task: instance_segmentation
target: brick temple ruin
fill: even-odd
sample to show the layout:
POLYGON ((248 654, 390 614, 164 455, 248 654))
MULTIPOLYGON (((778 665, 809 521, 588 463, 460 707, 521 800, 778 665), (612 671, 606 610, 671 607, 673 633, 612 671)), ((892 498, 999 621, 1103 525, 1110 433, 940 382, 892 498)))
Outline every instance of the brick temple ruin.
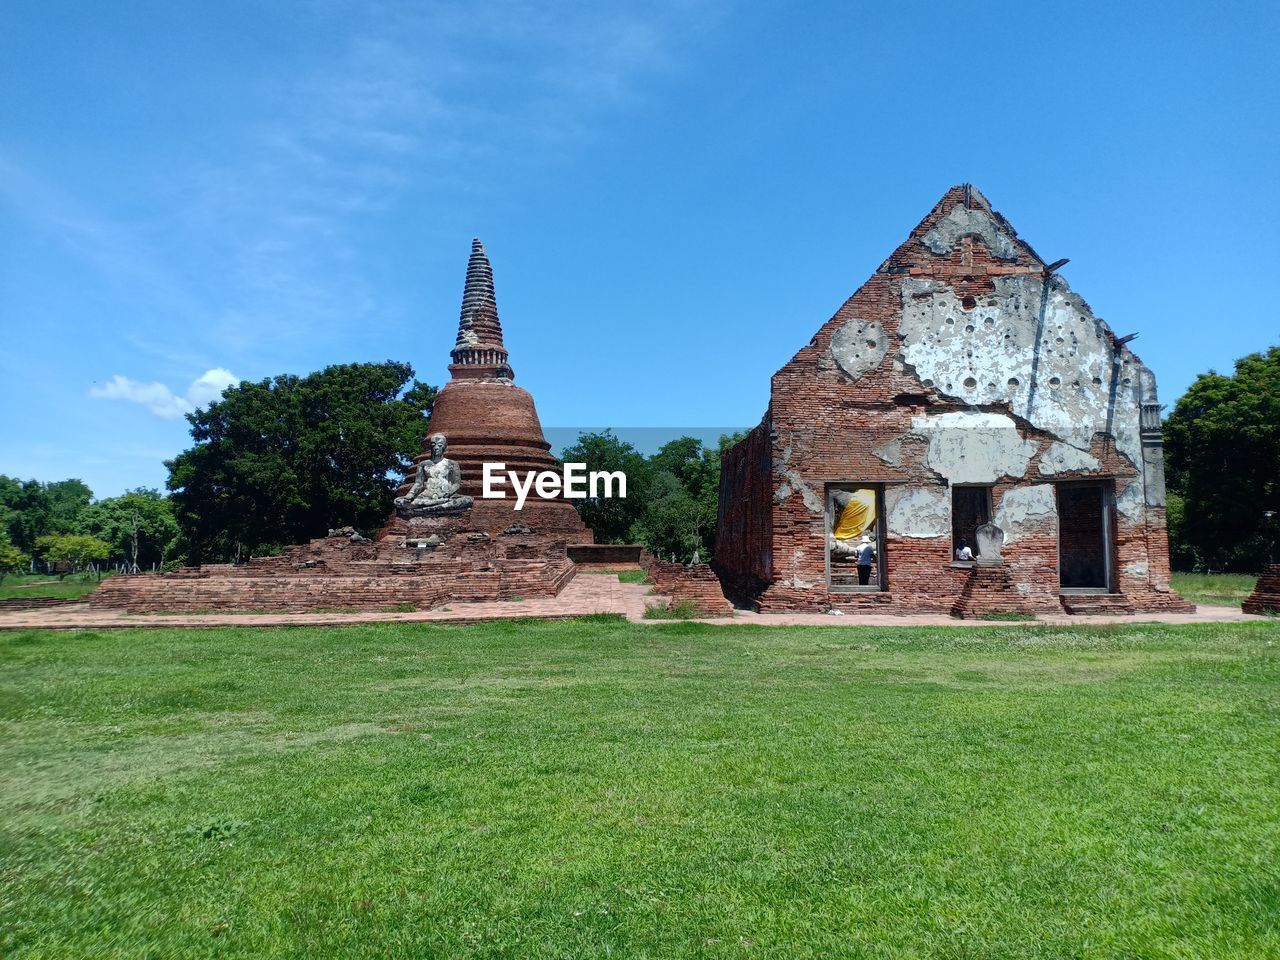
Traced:
POLYGON ((763 611, 944 612, 968 617, 985 613, 1189 611, 1193 608, 1170 590, 1160 413, 1153 373, 1055 272, 1065 261, 1046 263, 975 188, 954 186, 869 279, 772 379, 769 407, 760 424, 723 456, 715 567, 730 597, 763 611))
MULTIPOLYGON (((1045 263, 977 190, 954 186, 873 275, 773 378, 769 406, 760 424, 723 456, 715 566, 682 566, 643 556, 656 591, 711 615, 731 612, 727 599, 765 612, 810 611, 983 614, 1187 612, 1193 608, 1170 590, 1160 411, 1153 374, 1056 272, 1066 261, 1045 263)), ((496 307, 491 266, 478 239, 473 244, 448 382, 435 401, 426 444, 396 494, 394 511, 372 540, 349 529, 240 565, 208 565, 161 575, 112 577, 91 597, 92 606, 131 611, 381 609, 406 603, 425 610, 451 601, 498 600, 558 593, 583 563, 635 563, 640 548, 596 544, 570 501, 533 494, 519 513, 513 499, 482 498, 482 464, 500 462, 520 473, 556 469, 530 393, 516 386, 496 307)), ((1280 603, 1279 575, 1250 602, 1280 603)))
MULTIPOLYGON (((424 449, 397 492, 395 507, 385 525, 370 540, 347 527, 304 545, 287 547, 280 556, 253 558, 241 565, 204 565, 161 575, 118 576, 107 579, 90 598, 91 606, 138 613, 249 610, 302 612, 320 609, 383 609, 404 603, 426 610, 451 601, 503 600, 558 593, 577 571, 571 552, 584 561, 616 559, 619 548, 592 548, 593 536, 569 500, 541 497, 534 489, 518 513, 513 498, 482 499, 482 463, 502 462, 515 471, 556 469, 530 393, 515 385, 497 309, 491 265, 480 241, 475 239, 468 265, 457 336, 451 355, 450 380, 435 399, 424 449)), ((638 548, 623 548, 633 560, 638 548)))

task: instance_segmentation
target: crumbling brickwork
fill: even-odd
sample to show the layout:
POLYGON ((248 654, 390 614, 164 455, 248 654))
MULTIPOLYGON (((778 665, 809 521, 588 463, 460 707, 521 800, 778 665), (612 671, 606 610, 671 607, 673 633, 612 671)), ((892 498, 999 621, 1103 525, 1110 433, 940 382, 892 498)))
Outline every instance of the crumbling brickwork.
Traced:
POLYGON ((641 564, 647 572, 655 594, 668 597, 672 605, 689 604, 701 615, 711 617, 731 616, 733 609, 723 590, 719 579, 709 564, 704 563, 687 565, 660 560, 646 551, 641 554, 641 564))
POLYGON ((1243 612, 1253 614, 1280 614, 1280 563, 1269 566, 1259 578, 1253 591, 1243 604, 1243 612))
POLYGON ((1096 590, 1134 609, 1189 609, 1170 589, 1158 404, 1154 376, 972 186, 953 187, 874 274, 772 379, 770 405, 761 425, 723 457, 716 566, 731 593, 744 594, 761 610, 947 612, 996 583, 977 584, 974 568, 955 568, 951 524, 952 490, 959 485, 989 487, 995 523, 1005 532, 1004 563, 1019 605, 1028 609, 1063 609, 1063 560, 1104 572, 1096 590), (835 488, 874 487, 883 507, 873 531, 884 581, 876 591, 833 584, 828 556, 835 488), (1098 517, 1070 517, 1065 531, 1057 508, 1060 484, 1092 480, 1102 491, 1098 517))
POLYGON ((744 439, 724 453, 722 459, 722 483, 735 491, 734 497, 721 497, 716 532, 716 556, 712 566, 723 582, 725 592, 737 602, 746 604, 771 583, 772 559, 772 530, 770 520, 772 446, 767 419, 749 432, 744 439))
POLYGON ((437 535, 443 542, 435 548, 415 548, 387 536, 373 543, 353 541, 348 531, 285 549, 281 556, 253 558, 243 565, 206 565, 170 573, 110 577, 89 598, 91 606, 134 613, 209 612, 232 610, 308 612, 320 609, 380 610, 406 603, 425 610, 450 602, 497 600, 557 594, 572 577, 576 569, 565 553, 565 543, 518 532, 493 538, 461 521, 437 521, 425 535, 437 535))

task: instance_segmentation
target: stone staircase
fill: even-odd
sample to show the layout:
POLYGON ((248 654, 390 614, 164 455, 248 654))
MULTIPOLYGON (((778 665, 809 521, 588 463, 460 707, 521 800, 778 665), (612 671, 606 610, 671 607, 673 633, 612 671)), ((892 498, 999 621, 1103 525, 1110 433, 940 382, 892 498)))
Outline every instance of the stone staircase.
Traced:
POLYGON ((1039 608, 1036 604, 1018 591, 1008 568, 1002 564, 979 564, 974 566, 960 596, 953 605, 950 612, 953 617, 964 619, 978 618, 992 614, 1016 613, 1034 614, 1039 608))

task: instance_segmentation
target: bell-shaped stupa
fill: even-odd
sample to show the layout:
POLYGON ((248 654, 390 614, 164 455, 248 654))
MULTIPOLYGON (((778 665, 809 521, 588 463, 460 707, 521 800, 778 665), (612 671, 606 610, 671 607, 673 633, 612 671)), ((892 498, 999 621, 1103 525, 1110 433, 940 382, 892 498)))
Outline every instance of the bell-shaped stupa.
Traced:
MULTIPOLYGON (((562 498, 542 498, 531 488, 521 510, 515 510, 516 497, 508 481, 505 499, 487 499, 482 496, 483 465, 488 462, 524 476, 527 471, 559 471, 559 463, 552 457, 530 393, 514 384, 514 373, 508 359, 495 298, 492 269, 480 239, 474 239, 467 270, 457 337, 449 366, 451 378, 436 398, 430 420, 428 435, 443 434, 447 441, 447 456, 461 468, 460 494, 474 499, 464 527, 496 537, 515 524, 531 528, 534 534, 570 543, 593 543, 593 533, 584 525, 571 502, 562 498)), ((396 494, 403 497, 412 489, 413 472, 396 494)), ((429 442, 415 461, 415 465, 431 457, 429 442)))

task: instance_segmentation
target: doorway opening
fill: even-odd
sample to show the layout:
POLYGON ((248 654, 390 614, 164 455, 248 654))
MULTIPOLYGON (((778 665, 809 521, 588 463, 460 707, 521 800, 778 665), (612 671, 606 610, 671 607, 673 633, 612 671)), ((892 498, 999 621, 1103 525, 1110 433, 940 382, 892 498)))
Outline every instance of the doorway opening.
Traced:
POLYGON ((884 519, 883 486, 849 482, 828 485, 826 492, 826 564, 828 589, 832 592, 873 592, 887 590, 887 569, 884 546, 884 519))
POLYGON ((1108 482, 1075 482, 1057 484, 1059 524, 1059 557, 1060 585, 1063 591, 1111 593, 1113 585, 1113 509, 1112 484, 1108 482))

